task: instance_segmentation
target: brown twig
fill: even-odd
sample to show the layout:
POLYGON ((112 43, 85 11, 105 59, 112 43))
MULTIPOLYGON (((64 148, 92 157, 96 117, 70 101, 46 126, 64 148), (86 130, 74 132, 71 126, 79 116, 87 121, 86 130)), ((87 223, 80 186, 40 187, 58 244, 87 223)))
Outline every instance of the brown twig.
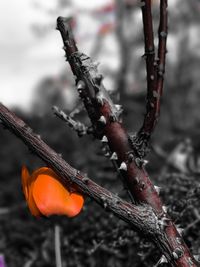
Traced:
MULTIPOLYGON (((108 145, 110 152, 111 159, 115 161, 120 171, 124 181, 136 203, 145 203, 152 207, 155 212, 162 222, 163 227, 163 231, 170 243, 170 264, 173 266, 189 266, 191 262, 194 266, 198 266, 175 226, 167 214, 159 195, 159 188, 154 186, 150 180, 144 166, 145 162, 141 159, 137 149, 130 141, 129 135, 122 124, 118 113, 118 109, 113 103, 102 84, 102 76, 98 74, 97 70, 89 57, 84 54, 79 52, 75 43, 68 19, 59 17, 57 21, 57 27, 61 34, 63 40, 66 57, 76 78, 77 89, 91 120, 93 127, 95 136, 102 139, 102 141, 108 145)), ((169 254, 165 257, 169 260, 169 254)), ((160 247, 163 244, 156 244, 160 247)))

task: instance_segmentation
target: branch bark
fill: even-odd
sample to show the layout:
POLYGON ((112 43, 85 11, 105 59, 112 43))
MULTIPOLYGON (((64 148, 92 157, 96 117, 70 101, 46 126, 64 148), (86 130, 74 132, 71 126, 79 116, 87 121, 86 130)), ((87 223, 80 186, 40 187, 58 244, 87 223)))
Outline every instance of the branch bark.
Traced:
POLYGON ((168 22, 167 9, 167 0, 160 0, 160 17, 158 33, 158 37, 159 41, 157 59, 155 55, 154 37, 152 20, 151 7, 151 0, 141 0, 142 7, 143 26, 144 32, 145 52, 144 56, 146 60, 147 84, 147 96, 146 113, 144 119, 143 124, 136 136, 133 136, 133 141, 137 147, 140 152, 142 158, 147 154, 147 150, 151 136, 158 121, 160 113, 160 104, 163 88, 163 84, 165 69, 166 42, 167 38, 167 26, 168 22))
MULTIPOLYGON (((198 264, 193 257, 174 224, 168 215, 159 196, 159 189, 153 185, 145 169, 144 162, 133 143, 130 142, 130 138, 120 119, 118 108, 111 100, 102 83, 102 75, 98 74, 97 69, 89 57, 84 54, 79 52, 76 45, 70 26, 69 20, 61 17, 59 17, 57 21, 57 27, 61 34, 63 40, 66 57, 76 78, 76 83, 79 94, 84 104, 92 123, 95 136, 107 143, 110 150, 111 160, 115 160, 116 164, 120 171, 124 182, 127 186, 131 194, 134 199, 135 203, 144 203, 149 205, 154 211, 159 219, 162 223, 162 230, 170 244, 170 253, 164 254, 172 266, 189 266, 193 263, 193 266, 198 266, 198 264)), ((158 248, 163 245, 158 243, 158 248)))
POLYGON ((63 158, 47 145, 38 135, 34 134, 32 129, 23 121, 13 113, 6 108, 3 104, 0 104, 0 119, 3 126, 9 130, 22 140, 30 150, 40 158, 51 168, 56 172, 59 177, 60 181, 64 186, 70 185, 83 194, 88 196, 108 211, 111 211, 114 215, 128 223, 137 231, 142 235, 149 237, 156 245, 160 244, 160 248, 169 260, 171 259, 169 246, 170 246, 169 242, 162 231, 162 224, 151 207, 146 204, 136 205, 124 201, 114 194, 90 180, 86 175, 75 169, 62 159, 63 158))

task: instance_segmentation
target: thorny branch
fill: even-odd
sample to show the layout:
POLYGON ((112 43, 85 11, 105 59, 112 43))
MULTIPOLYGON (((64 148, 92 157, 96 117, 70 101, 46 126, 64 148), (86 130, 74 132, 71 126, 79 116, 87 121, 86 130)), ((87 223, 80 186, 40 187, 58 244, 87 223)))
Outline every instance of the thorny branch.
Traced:
POLYGON ((152 18, 151 10, 152 0, 142 0, 141 3, 143 22, 145 49, 144 57, 146 60, 147 84, 147 97, 146 112, 142 126, 138 133, 133 138, 133 142, 137 147, 140 153, 141 157, 145 156, 147 152, 151 135, 157 123, 160 112, 160 105, 161 97, 163 89, 163 84, 165 69, 166 42, 167 38, 167 17, 167 0, 160 0, 160 17, 158 33, 158 41, 159 39, 157 58, 155 51, 152 18))
POLYGON ((116 195, 95 183, 84 174, 70 166, 66 161, 43 141, 40 136, 34 134, 32 129, 23 121, 10 111, 2 104, 0 104, 0 119, 3 126, 12 132, 24 142, 29 149, 46 163, 50 167, 56 172, 59 177, 61 183, 65 186, 71 184, 72 188, 76 188, 80 192, 88 196, 108 211, 110 211, 116 216, 128 223, 141 234, 150 238, 152 242, 161 244, 161 249, 166 255, 170 261, 170 245, 165 235, 161 232, 162 224, 152 208, 145 204, 135 205, 127 202, 121 199, 116 195))
MULTIPOLYGON (((159 188, 153 185, 145 169, 144 159, 141 159, 138 149, 130 140, 130 138, 126 130, 121 122, 118 105, 114 105, 102 83, 103 76, 97 73, 97 69, 89 57, 84 54, 79 52, 76 45, 70 26, 70 20, 62 17, 59 17, 57 21, 57 28, 60 32, 63 40, 66 58, 70 65, 75 78, 78 91, 87 111, 93 127, 95 137, 102 139, 102 142, 106 143, 110 152, 110 158, 116 162, 124 181, 136 203, 144 203, 149 205, 160 219, 162 223, 162 231, 171 245, 164 254, 171 266, 177 266, 181 267, 192 266, 199 266, 190 252, 187 246, 184 242, 176 227, 168 215, 166 210, 159 196, 159 188)), ((156 245, 161 249, 163 245, 161 239, 156 245)), ((154 92, 154 101, 158 101, 154 92)), ((156 108, 153 112, 157 112, 156 108)))

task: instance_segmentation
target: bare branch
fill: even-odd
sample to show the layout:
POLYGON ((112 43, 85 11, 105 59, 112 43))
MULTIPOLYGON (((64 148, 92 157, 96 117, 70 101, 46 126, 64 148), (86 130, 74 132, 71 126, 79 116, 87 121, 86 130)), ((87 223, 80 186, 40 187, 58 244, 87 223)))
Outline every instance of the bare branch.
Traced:
MULTIPOLYGON (((61 34, 64 44, 64 48, 67 59, 76 78, 77 89, 91 120, 93 127, 95 136, 107 142, 107 144, 110 150, 111 159, 115 160, 123 179, 136 203, 142 203, 149 204, 153 209, 162 222, 164 232, 170 242, 170 254, 173 255, 172 266, 187 266, 186 262, 190 261, 195 262, 194 259, 175 226, 167 214, 159 195, 158 187, 154 186, 149 178, 144 166, 145 166, 145 161, 141 157, 134 145, 130 140, 128 133, 122 124, 119 116, 118 109, 113 103, 105 89, 102 83, 102 76, 98 74, 97 69, 89 57, 84 54, 79 52, 75 43, 69 24, 69 20, 61 17, 59 17, 57 21, 57 27, 61 34)), ((157 244, 160 248, 162 242, 157 244)), ((169 259, 169 255, 165 255, 167 259, 169 259)))
POLYGON ((83 137, 81 136, 92 133, 92 129, 91 128, 86 126, 82 123, 78 121, 75 121, 71 116, 66 114, 63 110, 60 109, 56 106, 55 106, 52 108, 55 115, 63 121, 67 123, 67 125, 75 131, 79 137, 83 137))
POLYGON ((142 0, 142 9, 144 30, 145 48, 146 69, 147 75, 147 97, 146 112, 143 124, 136 136, 133 136, 133 141, 135 145, 138 149, 142 157, 144 157, 148 151, 147 150, 149 143, 150 138, 157 123, 160 112, 160 102, 163 89, 163 83, 165 68, 166 41, 167 39, 167 0, 160 0, 160 18, 158 34, 159 38, 158 51, 158 56, 156 59, 155 56, 154 39, 153 30, 151 10, 151 0, 142 0))
POLYGON ((95 201, 101 206, 126 222, 133 226, 133 228, 143 235, 149 237, 153 242, 161 244, 161 249, 168 259, 173 261, 173 255, 170 255, 169 243, 162 231, 162 226, 158 218, 151 207, 145 204, 143 205, 134 205, 123 200, 109 191, 95 183, 79 171, 70 166, 67 162, 63 160, 59 154, 58 154, 45 143, 41 139, 38 135, 34 134, 31 128, 23 121, 1 104, 0 105, 0 118, 2 121, 3 125, 21 139, 31 151, 39 157, 58 174, 60 181, 64 186, 68 186, 69 184, 77 190, 88 196, 95 201))

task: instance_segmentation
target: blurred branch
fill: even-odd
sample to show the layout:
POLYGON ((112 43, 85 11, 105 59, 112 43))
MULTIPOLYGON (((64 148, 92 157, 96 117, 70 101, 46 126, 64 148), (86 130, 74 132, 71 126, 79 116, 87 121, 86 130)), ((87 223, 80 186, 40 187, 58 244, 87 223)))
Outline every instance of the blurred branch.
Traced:
POLYGON ((83 135, 90 134, 92 131, 91 127, 88 127, 86 126, 82 123, 78 121, 75 121, 71 116, 66 114, 65 112, 58 108, 58 107, 55 106, 52 108, 55 115, 62 120, 67 123, 67 125, 75 131, 79 137, 82 137, 83 135))
POLYGON ((143 22, 144 34, 145 48, 145 52, 144 56, 146 60, 147 84, 147 97, 146 112, 142 126, 138 133, 133 138, 133 143, 137 146, 140 153, 141 157, 144 157, 148 151, 149 141, 155 127, 157 123, 160 112, 160 105, 161 97, 163 89, 163 83, 165 68, 166 43, 167 37, 167 0, 160 0, 160 18, 158 34, 159 39, 158 50, 158 58, 155 57, 154 37, 153 30, 152 18, 151 9, 151 0, 141 0, 142 8, 143 22))
POLYGON ((125 37, 124 30, 124 21, 126 14, 126 6, 125 1, 117 0, 115 0, 116 6, 116 35, 118 39, 118 41, 120 52, 120 67, 118 72, 116 84, 117 86, 116 92, 120 92, 121 97, 125 94, 126 82, 126 75, 128 70, 131 57, 130 56, 130 51, 131 47, 128 43, 125 37))
MULTIPOLYGON (((94 129, 94 134, 98 139, 102 138, 102 142, 107 143, 110 150, 111 159, 115 161, 123 178, 124 183, 126 184, 132 196, 137 203, 144 203, 148 204, 151 210, 152 208, 162 223, 162 232, 170 244, 166 252, 166 246, 163 250, 162 240, 157 241, 157 245, 165 255, 171 266, 188 266, 188 260, 194 266, 198 266, 179 233, 178 230, 169 217, 165 208, 159 196, 159 188, 153 185, 144 167, 144 160, 141 159, 137 148, 131 143, 127 132, 121 122, 119 115, 118 107, 111 100, 102 83, 102 75, 98 74, 97 69, 90 58, 86 55, 78 51, 70 26, 70 21, 60 16, 57 20, 57 28, 60 32, 63 40, 66 57, 71 67, 73 73, 76 78, 76 83, 79 94, 85 106, 94 129)), ((149 80, 150 80, 152 64, 154 64, 154 47, 152 46, 153 39, 146 40, 146 50, 148 57, 149 80)), ((150 14, 151 1, 147 1, 148 10, 144 9, 146 19, 145 22, 145 32, 152 33, 151 25, 148 24, 152 18, 150 14)), ((155 101, 159 100, 154 93, 155 101)), ((151 114, 154 116, 157 109, 151 114)), ((150 33, 150 37, 153 37, 150 33)))
POLYGON ((61 251, 60 236, 60 227, 59 225, 55 225, 54 228, 55 244, 55 253, 56 263, 56 267, 62 267, 62 262, 61 251))

